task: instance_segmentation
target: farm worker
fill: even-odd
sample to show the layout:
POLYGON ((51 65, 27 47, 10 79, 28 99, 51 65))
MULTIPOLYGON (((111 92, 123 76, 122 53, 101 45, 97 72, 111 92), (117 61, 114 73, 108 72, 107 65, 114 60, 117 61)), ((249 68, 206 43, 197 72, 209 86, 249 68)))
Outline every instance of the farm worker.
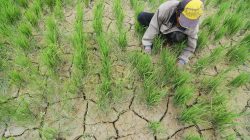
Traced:
POLYGON ((203 2, 200 0, 183 0, 180 2, 176 0, 169 0, 160 6, 155 14, 153 13, 141 12, 138 16, 138 20, 141 25, 145 27, 149 26, 148 27, 142 39, 142 43, 144 47, 145 52, 150 54, 151 52, 153 41, 156 36, 160 33, 171 42, 175 43, 177 42, 181 42, 187 39, 187 47, 183 50, 182 54, 178 58, 177 66, 182 66, 189 62, 189 57, 194 53, 197 45, 197 40, 198 36, 197 35, 199 28, 199 18, 201 17, 203 10, 203 2))

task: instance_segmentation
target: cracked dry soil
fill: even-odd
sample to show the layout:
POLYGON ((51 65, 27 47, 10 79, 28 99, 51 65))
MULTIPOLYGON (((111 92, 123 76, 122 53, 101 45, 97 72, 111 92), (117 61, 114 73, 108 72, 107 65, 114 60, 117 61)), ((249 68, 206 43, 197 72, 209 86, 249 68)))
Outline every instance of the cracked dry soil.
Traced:
MULTIPOLYGON (((71 95, 65 99, 58 99, 55 97, 52 99, 44 99, 41 110, 42 116, 39 122, 35 122, 25 127, 21 125, 13 124, 0 125, 0 137, 5 138, 9 138, 13 137, 16 140, 37 140, 42 138, 40 131, 44 126, 48 126, 57 130, 57 140, 104 140, 108 139, 113 140, 182 140, 189 133, 200 135, 209 140, 217 140, 222 139, 213 128, 204 128, 201 126, 181 124, 178 120, 179 109, 173 105, 173 97, 169 95, 163 99, 161 103, 153 108, 149 108, 141 101, 140 94, 143 94, 142 82, 138 76, 134 74, 134 70, 126 60, 126 53, 122 52, 116 51, 116 46, 113 46, 111 53, 113 79, 124 79, 122 90, 122 99, 113 104, 111 109, 105 112, 99 109, 96 102, 97 100, 96 92, 97 88, 100 83, 100 55, 97 50, 98 46, 91 38, 88 43, 90 43, 88 51, 90 59, 90 69, 92 70, 88 75, 85 81, 83 90, 76 96, 71 95), (149 122, 159 121, 164 129, 161 133, 154 135, 148 127, 149 122)), ((125 13, 125 27, 128 32, 128 45, 127 52, 131 52, 140 50, 140 42, 137 38, 134 29, 134 13, 129 4, 128 0, 122 2, 125 13)), ((249 89, 243 88, 238 91, 243 94, 237 96, 232 100, 232 104, 240 111, 250 113, 250 104, 249 89)), ((112 1, 105 0, 104 30, 107 34, 111 34, 116 31, 115 20, 112 14, 112 1)), ((70 79, 72 63, 67 56, 73 53, 72 47, 68 41, 62 41, 63 57, 68 58, 61 71, 60 76, 65 79, 70 79)), ((71 34, 76 13, 74 7, 69 7, 64 10, 65 20, 60 24, 60 28, 66 36, 71 34)), ((237 121, 243 125, 237 126, 231 130, 237 135, 237 139, 243 140, 246 136, 250 137, 250 118, 246 117, 240 117, 237 121)), ((92 19, 93 21, 93 7, 94 1, 91 6, 84 9, 84 17, 85 31, 89 37, 93 36, 92 19)), ((24 95, 25 90, 18 90, 19 95, 24 95)), ((217 73, 214 69, 207 73, 217 73)), ((16 96, 8 100, 15 100, 16 96)))

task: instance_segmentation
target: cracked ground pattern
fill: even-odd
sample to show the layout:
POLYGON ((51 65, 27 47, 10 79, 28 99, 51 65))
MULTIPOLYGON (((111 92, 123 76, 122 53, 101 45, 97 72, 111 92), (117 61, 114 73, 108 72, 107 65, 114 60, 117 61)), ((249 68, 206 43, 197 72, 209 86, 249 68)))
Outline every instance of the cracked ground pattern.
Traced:
MULTIPOLYGON (((50 97, 44 97, 39 109, 35 109, 41 113, 40 121, 35 121, 28 125, 12 124, 8 124, 0 125, 0 138, 13 138, 16 140, 37 140, 42 138, 41 129, 45 127, 51 127, 57 131, 56 139, 61 140, 104 140, 108 139, 113 140, 181 140, 190 133, 202 136, 208 140, 221 140, 220 136, 214 128, 205 126, 181 124, 178 120, 179 109, 173 105, 173 96, 169 94, 156 106, 149 109, 141 99, 141 93, 143 93, 142 82, 138 75, 134 74, 134 70, 126 59, 126 53, 117 51, 115 47, 111 48, 112 72, 113 79, 124 79, 122 94, 122 99, 113 104, 111 109, 107 111, 103 111, 98 108, 96 95, 97 85, 101 83, 100 76, 100 71, 101 67, 100 60, 100 56, 97 45, 93 39, 89 39, 88 43, 90 44, 88 50, 91 66, 91 71, 85 80, 84 86, 78 95, 69 95, 63 99, 56 95, 50 97), (164 131, 158 134, 153 134, 148 127, 149 123, 154 121, 160 122, 164 131)), ((127 29, 128 43, 127 51, 130 52, 140 50, 140 42, 137 38, 134 28, 134 13, 127 0, 123 2, 125 14, 125 28, 127 29)), ((73 51, 68 40, 61 40, 63 55, 66 61, 60 70, 60 79, 54 92, 60 92, 63 86, 59 84, 70 78, 71 72, 72 62, 69 61, 72 56, 73 51)), ((232 104, 238 112, 243 112, 250 113, 250 100, 249 91, 250 87, 244 87, 236 91, 242 95, 237 95, 231 100, 232 104)), ((73 22, 75 19, 76 12, 74 7, 68 7, 64 9, 65 19, 60 25, 60 33, 69 38, 73 30, 73 22)), ((238 140, 245 140, 250 137, 250 118, 246 116, 238 118, 237 122, 241 124, 229 130, 236 134, 238 140)), ((108 34, 116 33, 115 19, 112 13, 112 1, 105 0, 104 30, 108 34)), ((93 6, 94 2, 92 1, 90 6, 84 9, 84 19, 85 31, 90 38, 92 37, 94 32, 92 27, 93 15, 93 6)), ((23 96, 31 96, 30 89, 10 89, 14 95, 7 102, 23 96)), ((222 67, 219 65, 204 72, 205 75, 213 75, 221 71, 222 67)), ((38 65, 40 73, 44 73, 43 69, 39 64, 36 54, 31 54, 34 58, 33 63, 38 65)), ((51 83, 56 84, 47 77, 48 87, 51 83)), ((232 73, 232 77, 242 70, 232 73)), ((39 43, 39 33, 37 39, 39 43)), ((197 59, 194 58, 191 63, 197 59)))

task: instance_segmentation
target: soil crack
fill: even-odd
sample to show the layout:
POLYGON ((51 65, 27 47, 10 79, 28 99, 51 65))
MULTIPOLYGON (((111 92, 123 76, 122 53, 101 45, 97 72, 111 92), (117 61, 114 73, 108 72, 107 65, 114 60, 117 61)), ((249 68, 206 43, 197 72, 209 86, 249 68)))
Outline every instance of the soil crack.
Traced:
POLYGON ((181 131, 183 131, 190 128, 195 126, 196 125, 192 125, 185 127, 181 128, 176 131, 171 135, 167 138, 167 140, 171 139, 173 137, 178 133, 181 131))

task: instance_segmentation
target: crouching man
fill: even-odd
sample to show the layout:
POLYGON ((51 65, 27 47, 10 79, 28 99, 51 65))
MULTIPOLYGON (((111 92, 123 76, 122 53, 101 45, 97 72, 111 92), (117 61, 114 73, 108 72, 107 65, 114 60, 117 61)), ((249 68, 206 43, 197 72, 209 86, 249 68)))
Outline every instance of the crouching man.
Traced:
POLYGON ((161 33, 169 41, 174 43, 179 42, 183 42, 181 41, 187 40, 187 47, 183 50, 182 54, 178 58, 178 66, 182 66, 188 63, 190 57, 195 51, 197 44, 199 25, 199 18, 201 17, 203 10, 203 2, 200 0, 183 0, 180 2, 176 0, 169 0, 162 4, 158 9, 156 13, 141 12, 138 17, 138 20, 141 25, 145 27, 148 27, 142 39, 142 43, 144 47, 145 52, 150 54, 151 52, 153 41, 156 36, 161 33))

